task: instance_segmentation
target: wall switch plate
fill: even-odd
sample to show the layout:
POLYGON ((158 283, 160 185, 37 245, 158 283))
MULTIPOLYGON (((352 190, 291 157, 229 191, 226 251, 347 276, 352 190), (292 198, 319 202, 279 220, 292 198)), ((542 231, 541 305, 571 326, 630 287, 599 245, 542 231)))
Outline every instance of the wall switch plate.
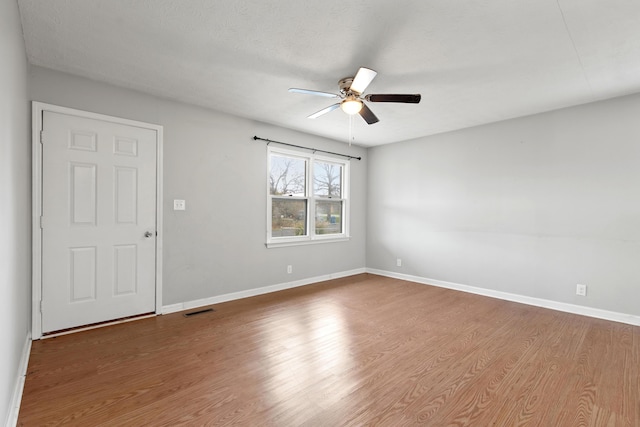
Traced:
POLYGON ((401 267, 402 265, 402 260, 399 258, 397 258, 397 262, 396 263, 397 267, 401 267))
POLYGON ((292 273, 292 265, 287 265, 287 273, 290 274, 292 273))
POLYGON ((174 200, 174 210, 185 210, 186 208, 186 204, 185 200, 174 200))
POLYGON ((585 296, 586 296, 587 288, 587 286, 582 284, 577 284, 576 287, 576 295, 585 296))

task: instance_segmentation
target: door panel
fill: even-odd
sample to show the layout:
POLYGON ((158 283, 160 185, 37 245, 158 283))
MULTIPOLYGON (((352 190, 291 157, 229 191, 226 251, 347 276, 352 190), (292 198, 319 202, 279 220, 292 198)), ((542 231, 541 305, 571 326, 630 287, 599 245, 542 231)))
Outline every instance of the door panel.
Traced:
POLYGON ((156 233, 156 162, 157 136, 154 130, 53 112, 44 111, 43 115, 42 208, 43 221, 42 240, 42 329, 44 333, 155 311, 156 233))
POLYGON ((97 187, 96 182, 96 164, 85 164, 70 162, 69 166, 70 184, 70 210, 71 216, 70 220, 72 225, 96 225, 96 220, 97 202, 96 191, 97 187))
POLYGON ((94 301, 96 298, 96 286, 97 282, 96 273, 96 247, 77 247, 73 248, 69 248, 70 272, 69 283, 70 296, 69 301, 73 303, 87 301, 94 301))

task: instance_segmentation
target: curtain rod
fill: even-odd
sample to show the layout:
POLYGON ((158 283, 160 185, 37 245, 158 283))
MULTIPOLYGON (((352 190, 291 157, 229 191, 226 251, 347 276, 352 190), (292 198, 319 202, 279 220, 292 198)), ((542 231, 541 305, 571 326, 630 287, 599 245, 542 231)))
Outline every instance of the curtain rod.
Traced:
POLYGON ((319 152, 334 155, 345 157, 349 159, 354 159, 361 160, 363 157, 359 157, 343 154, 318 149, 301 146, 288 143, 281 142, 263 138, 254 135, 253 139, 256 140, 266 141, 268 146, 269 143, 275 143, 288 146, 309 150, 315 152, 319 152))

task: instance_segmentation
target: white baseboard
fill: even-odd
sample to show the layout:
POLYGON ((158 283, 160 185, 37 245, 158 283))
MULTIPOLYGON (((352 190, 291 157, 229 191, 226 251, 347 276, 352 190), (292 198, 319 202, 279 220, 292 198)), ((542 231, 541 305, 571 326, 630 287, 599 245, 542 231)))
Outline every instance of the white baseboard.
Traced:
POLYGON ((470 293, 486 296, 509 301, 566 312, 601 319, 613 321, 638 326, 640 326, 640 316, 633 315, 566 303, 515 294, 477 287, 415 276, 382 270, 367 268, 365 272, 369 273, 403 280, 470 293))
POLYGON ((162 314, 167 314, 200 307, 264 294, 307 285, 319 282, 365 273, 365 268, 351 270, 319 276, 273 285, 236 292, 180 303, 168 305, 162 307, 162 314))
POLYGON ((17 376, 15 382, 13 395, 6 424, 7 427, 15 427, 17 424, 20 407, 23 393, 31 347, 32 342, 30 333, 28 332, 24 345, 17 376))

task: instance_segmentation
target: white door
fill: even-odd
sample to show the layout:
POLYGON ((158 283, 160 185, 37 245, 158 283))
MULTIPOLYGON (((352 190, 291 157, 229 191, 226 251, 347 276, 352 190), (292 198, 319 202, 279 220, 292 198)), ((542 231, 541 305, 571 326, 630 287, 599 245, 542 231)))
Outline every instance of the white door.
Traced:
POLYGON ((156 164, 157 136, 155 130, 55 112, 43 111, 42 181, 42 333, 51 332, 155 311, 156 251, 156 164))

